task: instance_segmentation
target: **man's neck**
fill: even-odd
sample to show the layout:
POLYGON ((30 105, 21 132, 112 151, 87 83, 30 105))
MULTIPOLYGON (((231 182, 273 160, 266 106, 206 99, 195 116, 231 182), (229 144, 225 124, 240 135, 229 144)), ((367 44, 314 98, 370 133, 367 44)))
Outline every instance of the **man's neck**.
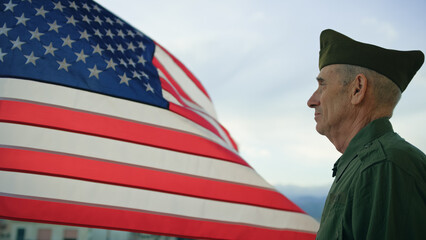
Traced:
POLYGON ((337 129, 331 136, 327 136, 339 152, 343 154, 346 150, 350 142, 361 129, 377 118, 370 116, 372 115, 361 114, 357 114, 354 118, 350 118, 337 129))

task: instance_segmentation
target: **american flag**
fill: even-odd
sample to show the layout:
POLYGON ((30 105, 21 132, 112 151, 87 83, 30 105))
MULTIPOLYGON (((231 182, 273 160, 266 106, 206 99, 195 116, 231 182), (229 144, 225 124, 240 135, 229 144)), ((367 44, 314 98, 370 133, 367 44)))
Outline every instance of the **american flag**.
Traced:
POLYGON ((189 70, 163 47, 93 1, 39 0, 0 0, 0 218, 131 231, 192 238, 219 239, 314 239, 319 224, 266 182, 239 155, 236 145, 226 130, 217 120, 213 105, 205 89, 189 70))

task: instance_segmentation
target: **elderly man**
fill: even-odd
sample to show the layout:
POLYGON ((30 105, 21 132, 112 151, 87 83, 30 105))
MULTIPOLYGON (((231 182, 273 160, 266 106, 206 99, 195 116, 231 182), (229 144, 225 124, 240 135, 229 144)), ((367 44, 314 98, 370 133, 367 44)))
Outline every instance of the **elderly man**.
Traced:
POLYGON ((333 30, 326 30, 321 33, 318 84, 318 88, 308 101, 308 106, 315 109, 316 130, 327 137, 342 155, 335 164, 333 170, 334 181, 327 198, 317 236, 317 240, 346 239, 378 240, 383 239, 426 239, 426 159, 425 154, 395 133, 389 120, 402 93, 423 63, 425 57, 421 51, 399 51, 386 49, 356 41, 333 30))

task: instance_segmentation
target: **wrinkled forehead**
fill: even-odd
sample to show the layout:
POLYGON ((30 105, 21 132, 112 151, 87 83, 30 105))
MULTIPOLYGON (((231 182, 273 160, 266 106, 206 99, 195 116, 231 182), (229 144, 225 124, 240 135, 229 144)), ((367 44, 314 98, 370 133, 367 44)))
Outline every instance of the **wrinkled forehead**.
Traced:
POLYGON ((321 79, 329 81, 336 80, 340 78, 343 73, 343 65, 341 64, 331 64, 333 65, 328 65, 322 68, 319 73, 317 77, 317 79, 321 79))

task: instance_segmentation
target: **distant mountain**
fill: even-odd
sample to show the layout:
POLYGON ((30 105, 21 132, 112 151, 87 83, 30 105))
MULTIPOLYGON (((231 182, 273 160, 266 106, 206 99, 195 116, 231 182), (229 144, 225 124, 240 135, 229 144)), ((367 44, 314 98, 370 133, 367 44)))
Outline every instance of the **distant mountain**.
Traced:
POLYGON ((300 196, 302 197, 288 198, 291 200, 301 208, 307 213, 318 221, 320 221, 322 212, 324 207, 325 199, 326 201, 326 196, 322 197, 321 197, 320 197, 300 196))
POLYGON ((316 196, 314 197, 326 196, 329 190, 331 185, 315 186, 304 187, 292 185, 275 185, 275 188, 286 196, 288 197, 299 196, 316 196))
POLYGON ((291 185, 275 185, 276 189, 296 204, 311 216, 315 218, 316 220, 320 221, 321 216, 327 194, 330 187, 329 185, 321 186, 307 187, 303 187, 291 185))

